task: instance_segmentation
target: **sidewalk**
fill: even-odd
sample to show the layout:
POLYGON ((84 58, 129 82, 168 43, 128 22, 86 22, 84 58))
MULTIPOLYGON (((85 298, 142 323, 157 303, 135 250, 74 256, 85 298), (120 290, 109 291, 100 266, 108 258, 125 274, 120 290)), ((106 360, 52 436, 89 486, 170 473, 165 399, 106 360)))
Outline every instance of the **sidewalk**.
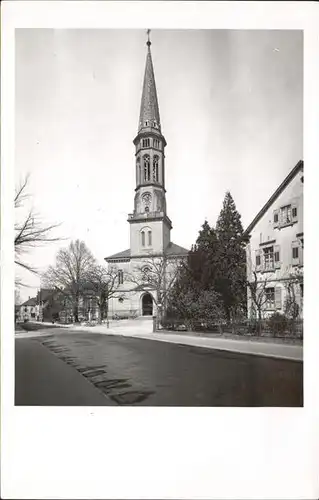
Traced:
POLYGON ((74 327, 72 331, 88 331, 102 334, 128 336, 136 338, 181 344, 220 350, 224 350, 241 353, 284 359, 303 361, 303 347, 299 345, 282 344, 268 341, 266 342, 250 340, 236 340, 229 338, 218 338, 203 336, 190 332, 186 334, 164 331, 152 332, 152 324, 148 322, 136 320, 110 322, 110 328, 105 325, 98 325, 93 327, 85 326, 74 327))
POLYGON ((165 331, 152 332, 153 325, 152 321, 135 319, 133 320, 109 321, 109 329, 106 324, 97 325, 93 326, 81 325, 76 326, 72 325, 61 325, 61 328, 50 328, 36 331, 20 332, 15 335, 24 338, 52 334, 67 333, 71 335, 83 332, 90 332, 93 334, 100 334, 126 336, 143 339, 187 345, 212 349, 230 351, 240 353, 247 354, 299 361, 303 361, 303 346, 297 345, 283 344, 267 339, 267 342, 260 340, 245 339, 241 340, 200 335, 190 332, 184 333, 180 333, 165 331))

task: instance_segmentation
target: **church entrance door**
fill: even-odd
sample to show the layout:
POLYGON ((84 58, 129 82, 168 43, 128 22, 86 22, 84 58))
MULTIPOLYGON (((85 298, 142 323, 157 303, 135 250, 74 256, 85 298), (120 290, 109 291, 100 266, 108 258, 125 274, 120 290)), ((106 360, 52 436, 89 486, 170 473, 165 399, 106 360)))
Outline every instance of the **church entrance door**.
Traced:
POLYGON ((142 315, 145 316, 151 316, 153 313, 153 301, 152 296, 148 293, 147 293, 143 296, 142 301, 142 315))

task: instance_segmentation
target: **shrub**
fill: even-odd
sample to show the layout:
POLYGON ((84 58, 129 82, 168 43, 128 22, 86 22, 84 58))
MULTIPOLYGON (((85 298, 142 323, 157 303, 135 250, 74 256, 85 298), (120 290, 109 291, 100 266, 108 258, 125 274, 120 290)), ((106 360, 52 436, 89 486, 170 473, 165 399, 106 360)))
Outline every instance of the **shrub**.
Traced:
POLYGON ((273 335, 275 336, 276 334, 283 333, 289 328, 289 319, 284 315, 280 313, 276 312, 268 319, 267 324, 268 327, 273 335))

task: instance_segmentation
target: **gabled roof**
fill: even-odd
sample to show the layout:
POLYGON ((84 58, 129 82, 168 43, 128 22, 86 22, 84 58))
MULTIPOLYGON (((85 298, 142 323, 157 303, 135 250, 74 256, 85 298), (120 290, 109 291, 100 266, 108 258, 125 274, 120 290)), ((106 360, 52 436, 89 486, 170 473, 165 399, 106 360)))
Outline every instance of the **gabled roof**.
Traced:
POLYGON ((180 246, 172 242, 170 242, 165 252, 166 255, 175 256, 184 256, 188 255, 189 251, 183 247, 180 246))
POLYGON ((108 257, 105 257, 106 262, 107 261, 115 259, 121 259, 125 258, 126 259, 130 259, 131 254, 130 249, 128 249, 121 252, 119 252, 108 257))
MULTIPOLYGON (((174 243, 170 242, 167 247, 165 251, 165 255, 170 256, 184 256, 188 255, 189 251, 183 247, 180 246, 174 243)), ((108 262, 115 260, 119 260, 124 259, 126 260, 131 258, 131 253, 130 249, 128 249, 121 252, 119 252, 108 257, 105 257, 105 260, 108 262)), ((136 256, 136 258, 145 257, 151 257, 154 255, 150 254, 152 255, 144 255, 136 256)))
POLYGON ((252 230, 263 216, 266 212, 276 200, 286 187, 291 181, 299 172, 303 170, 303 162, 301 159, 296 165, 290 172, 284 180, 273 194, 262 208, 244 232, 244 236, 248 237, 252 230))
POLYGON ((22 304, 20 305, 23 306, 35 306, 37 304, 36 297, 32 297, 34 298, 30 298, 22 304))

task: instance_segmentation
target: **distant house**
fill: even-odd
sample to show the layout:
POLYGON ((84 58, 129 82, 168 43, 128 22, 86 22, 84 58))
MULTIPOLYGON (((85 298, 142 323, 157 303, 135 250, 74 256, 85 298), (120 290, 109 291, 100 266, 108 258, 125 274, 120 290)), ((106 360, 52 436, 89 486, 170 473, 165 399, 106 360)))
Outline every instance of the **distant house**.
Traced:
POLYGON ((29 297, 29 299, 19 306, 19 310, 18 319, 21 321, 51 321, 59 318, 59 314, 62 309, 62 306, 59 294, 56 290, 44 289, 40 289, 35 297, 29 297))
POLYGON ((31 298, 30 296, 29 299, 22 304, 20 306, 20 310, 19 319, 22 321, 38 320, 39 318, 39 306, 37 303, 36 297, 31 298))
POLYGON ((302 316, 303 302, 303 262, 304 244, 303 221, 303 161, 299 161, 249 225, 245 232, 247 243, 246 247, 248 291, 248 311, 249 317, 257 316, 267 317, 275 312, 286 313, 290 312, 296 316, 302 316))
MULTIPOLYGON (((79 298, 78 311, 78 315, 79 321, 94 321, 99 319, 99 310, 98 303, 96 295, 90 288, 83 289, 79 298)), ((74 321, 74 305, 70 295, 68 296, 66 289, 63 294, 60 298, 61 302, 60 320, 64 323, 69 323, 74 321)))
MULTIPOLYGON (((69 323, 74 321, 74 316, 73 303, 71 297, 66 291, 62 292, 52 289, 40 289, 35 297, 31 297, 18 308, 18 313, 16 313, 17 320, 24 321, 42 321, 47 322, 56 321, 60 321, 64 323, 69 323)), ((98 320, 99 316, 99 310, 96 295, 89 288, 82 291, 79 301, 79 320, 83 321, 98 320)))
POLYGON ((63 306, 61 298, 61 294, 57 290, 51 289, 40 289, 37 294, 36 301, 39 306, 39 321, 50 321, 58 319, 59 315, 62 310, 63 306))

